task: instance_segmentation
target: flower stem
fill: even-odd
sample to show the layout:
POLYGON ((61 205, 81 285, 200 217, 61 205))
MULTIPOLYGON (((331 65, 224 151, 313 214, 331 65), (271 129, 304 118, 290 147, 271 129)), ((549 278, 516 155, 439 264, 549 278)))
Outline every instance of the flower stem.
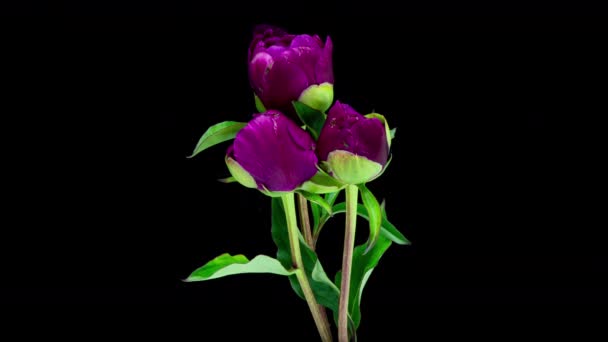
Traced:
MULTIPOLYGON (((305 197, 300 194, 297 195, 298 205, 298 209, 300 216, 300 223, 303 234, 308 245, 314 252, 315 249, 316 241, 313 237, 310 222, 310 218, 308 210, 308 201, 305 197)), ((319 304, 318 307, 321 313, 323 321, 329 326, 329 323, 325 307, 319 304)))
POLYGON ((309 214, 308 209, 308 202, 306 198, 299 194, 297 196, 299 209, 300 219, 300 225, 303 232, 304 237, 309 247, 313 250, 315 249, 313 242, 312 232, 311 230, 309 214))
POLYGON ((298 232, 297 221, 295 206, 295 200, 293 192, 282 196, 282 200, 286 217, 293 265, 296 270, 296 275, 302 289, 302 291, 307 302, 320 335, 323 342, 332 342, 332 337, 327 318, 320 309, 320 305, 317 302, 305 272, 304 266, 300 249, 299 230, 298 232))
POLYGON ((338 328, 339 342, 349 342, 348 329, 348 316, 350 284, 353 252, 354 249, 357 213, 358 189, 356 185, 348 185, 346 188, 346 212, 345 231, 342 267, 341 285, 338 320, 338 328))

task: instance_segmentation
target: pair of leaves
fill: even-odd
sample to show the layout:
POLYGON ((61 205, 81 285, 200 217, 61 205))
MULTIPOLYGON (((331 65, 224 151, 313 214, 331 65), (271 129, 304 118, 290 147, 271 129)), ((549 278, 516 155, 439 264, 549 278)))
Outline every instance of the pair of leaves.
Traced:
MULTIPOLYGON (((259 255, 250 261, 244 255, 237 255, 223 254, 212 260, 196 270, 185 280, 190 282, 210 280, 230 275, 249 273, 269 273, 288 276, 293 289, 301 298, 305 298, 294 270, 287 226, 287 222, 281 198, 272 197, 272 237, 278 249, 276 259, 263 255, 259 255)), ((339 289, 330 279, 325 272, 316 254, 306 243, 300 234, 299 237, 300 247, 304 268, 304 272, 308 279, 316 299, 319 304, 337 312, 339 304, 339 289)), ((331 209, 328 203, 327 208, 331 209)))
MULTIPOLYGON (((409 241, 387 220, 384 205, 381 205, 381 211, 383 228, 381 234, 371 249, 365 244, 358 246, 354 249, 352 262, 348 312, 355 331, 359 327, 361 319, 361 311, 360 307, 363 290, 372 272, 377 265, 380 259, 393 242, 400 244, 409 244, 409 241), (384 226, 391 227, 385 230, 384 226)), ((335 283, 339 286, 341 283, 341 270, 336 274, 335 283)), ((358 213, 361 217, 366 210, 365 207, 358 205, 358 213)), ((342 203, 335 206, 340 206, 344 203, 342 203)))
MULTIPOLYGON (((407 245, 411 244, 409 240, 400 232, 397 229, 391 222, 390 223, 384 214, 381 221, 380 235, 400 245, 407 245)), ((333 206, 332 210, 334 215, 337 214, 346 212, 346 205, 343 201, 333 206)), ((364 219, 369 220, 368 211, 364 205, 358 204, 357 211, 359 216, 363 217, 364 219)))
MULTIPOLYGON (((317 194, 313 193, 308 193, 310 192, 300 190, 298 193, 305 197, 311 204, 311 206, 313 206, 318 209, 320 207, 325 210, 327 214, 332 215, 332 204, 328 203, 324 198, 317 194)), ((313 215, 314 217, 314 212, 313 215)))
MULTIPOLYGON (((411 244, 387 218, 384 205, 380 205, 365 185, 360 185, 362 201, 367 204, 357 204, 357 214, 371 222, 368 207, 376 211, 373 225, 380 221, 379 234, 375 237, 369 236, 375 243, 366 243, 355 248, 353 254, 349 300, 349 329, 352 336, 356 339, 356 331, 360 324, 361 318, 361 311, 360 307, 363 290, 372 272, 377 265, 380 259, 393 242, 402 245, 411 244)), ((338 213, 343 213, 347 210, 345 201, 334 205, 340 191, 325 195, 326 202, 332 205, 332 212, 322 213, 322 208, 312 202, 311 207, 313 215, 315 242, 322 227, 329 218, 338 213)), ((337 287, 341 287, 341 270, 335 276, 335 283, 337 287)), ((338 322, 338 313, 334 310, 334 320, 338 322)))
MULTIPOLYGON (((305 273, 318 303, 336 312, 338 311, 339 294, 339 290, 329 278, 326 274, 316 254, 306 243, 300 234, 299 238, 303 264, 305 273)), ((280 198, 272 198, 272 237, 278 249, 277 254, 278 261, 286 268, 291 268, 293 264, 287 227, 287 223, 282 202, 280 198)), ((304 299, 303 293, 299 283, 295 275, 291 275, 289 278, 293 289, 300 297, 304 299)))
MULTIPOLYGON (((287 223, 281 199, 272 197, 272 237, 278 248, 276 259, 263 255, 259 255, 250 261, 244 255, 237 255, 223 254, 212 260, 196 270, 185 280, 190 282, 210 280, 230 275, 249 273, 269 273, 288 276, 295 292, 304 300, 304 295, 293 269, 287 223)), ((300 234, 300 249, 305 270, 304 270, 318 303, 336 312, 338 311, 339 299, 339 289, 330 279, 325 272, 314 251, 308 246, 300 234)))
MULTIPOLYGON (((370 241, 376 241, 379 234, 400 245, 409 245, 410 241, 382 214, 384 210, 382 205, 380 205, 371 192, 365 185, 359 185, 363 202, 368 204, 357 204, 357 214, 370 222, 370 237, 368 241, 368 248, 374 247, 370 241), (369 207, 374 215, 371 219, 369 207)), ((334 193, 326 194, 324 199, 326 203, 332 206, 331 211, 327 210, 324 213, 319 206, 311 202, 311 207, 313 222, 313 240, 316 241, 324 225, 333 215, 346 212, 346 203, 342 202, 334 205, 340 191, 334 193)))
MULTIPOLYGON (((322 228, 328 219, 332 217, 334 213, 333 208, 330 210, 321 211, 322 207, 313 202, 311 204, 311 209, 313 221, 313 245, 315 245, 322 228)), ((324 198, 325 202, 332 208, 337 198, 341 191, 336 191, 336 192, 324 194, 324 198)))
MULTIPOLYGON (((368 250, 367 244, 360 245, 355 248, 353 254, 349 300, 349 308, 348 306, 349 315, 352 320, 356 330, 359 327, 361 319, 361 311, 360 306, 363 290, 372 272, 377 265, 380 259, 393 242, 384 236, 379 236, 376 242, 372 248, 368 250)), ((341 282, 341 270, 336 274, 335 281, 336 286, 340 286, 341 282)), ((334 318, 337 320, 337 314, 334 318)))
MULTIPOLYGON (((359 209, 360 205, 357 206, 357 213, 365 213, 364 217, 369 221, 369 238, 367 244, 367 250, 369 251, 374 245, 378 239, 382 225, 382 212, 378 201, 372 192, 363 184, 358 184, 358 189, 361 193, 361 198, 363 201, 363 209, 359 209)), ((313 242, 316 244, 321 229, 325 223, 334 213, 333 207, 331 210, 326 210, 327 214, 322 215, 318 207, 317 208, 314 202, 312 206, 313 222, 313 242)), ((329 201, 326 200, 327 203, 331 202, 333 204, 338 196, 339 192, 328 194, 326 196, 329 201)), ((343 212, 345 211, 346 205, 344 204, 343 206, 338 208, 343 212)))

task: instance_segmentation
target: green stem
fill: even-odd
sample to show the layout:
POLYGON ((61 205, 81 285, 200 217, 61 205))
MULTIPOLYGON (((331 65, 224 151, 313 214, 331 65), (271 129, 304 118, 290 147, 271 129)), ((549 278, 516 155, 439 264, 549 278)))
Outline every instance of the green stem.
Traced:
MULTIPOLYGON (((310 218, 308 210, 308 201, 305 197, 300 194, 297 195, 298 203, 298 209, 300 216, 300 223, 306 241, 308 245, 313 251, 315 250, 316 240, 313 240, 312 232, 310 222, 310 218)), ((329 326, 329 323, 325 307, 319 304, 318 307, 321 313, 323 321, 329 326)))
POLYGON ((338 330, 339 342, 349 342, 348 329, 348 316, 350 284, 353 252, 354 248, 357 214, 358 190, 357 185, 348 185, 346 188, 346 212, 345 231, 342 267, 341 286, 339 307, 338 320, 338 330))
POLYGON ((311 230, 309 214, 308 209, 308 202, 306 198, 299 194, 297 195, 300 218, 300 225, 303 232, 304 237, 309 247, 314 251, 315 247, 313 243, 312 231, 311 230))
POLYGON ((308 305, 322 340, 325 342, 332 342, 332 337, 328 322, 325 315, 321 312, 319 304, 317 302, 305 272, 304 266, 300 249, 299 231, 297 225, 297 219, 295 207, 295 200, 293 192, 282 196, 282 200, 286 217, 289 237, 292 260, 293 266, 296 271, 296 275, 299 282, 308 305))

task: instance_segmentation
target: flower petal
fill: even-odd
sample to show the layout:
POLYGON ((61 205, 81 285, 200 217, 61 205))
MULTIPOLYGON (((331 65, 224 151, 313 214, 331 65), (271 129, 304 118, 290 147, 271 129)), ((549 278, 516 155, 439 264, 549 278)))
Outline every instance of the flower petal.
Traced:
POLYGON ((385 165, 387 161, 389 152, 388 141, 386 137, 386 130, 384 125, 380 119, 374 118, 364 118, 358 121, 351 129, 353 137, 357 137, 353 141, 352 151, 357 154, 365 157, 382 165, 385 165))
POLYGON ((274 63, 273 59, 271 55, 265 52, 261 52, 256 54, 250 63, 249 70, 249 77, 252 87, 256 93, 260 94, 264 92, 265 79, 268 73, 272 67, 274 63))
POLYGON ((315 72, 317 61, 318 61, 322 51, 322 46, 319 41, 308 35, 297 35, 291 43, 290 47, 295 52, 296 56, 293 61, 298 64, 305 73, 310 84, 316 83, 315 78, 315 72))
POLYGON ((266 108, 284 110, 291 107, 291 101, 297 100, 302 92, 309 86, 309 82, 305 73, 297 64, 293 63, 290 59, 292 51, 285 53, 278 58, 275 57, 273 66, 268 72, 265 79, 265 83, 263 93, 258 94, 266 108))
POLYGON ((277 111, 270 111, 257 115, 237 134, 233 146, 233 152, 234 158, 242 168, 246 170, 256 181, 259 189, 267 189, 271 191, 291 191, 316 174, 317 157, 314 152, 314 142, 308 133, 303 130, 281 113, 277 111))
POLYGON ((334 84, 333 63, 332 59, 333 49, 333 44, 331 38, 328 36, 326 40, 325 45, 323 49, 320 54, 315 67, 315 75, 316 83, 320 84, 326 82, 334 84))

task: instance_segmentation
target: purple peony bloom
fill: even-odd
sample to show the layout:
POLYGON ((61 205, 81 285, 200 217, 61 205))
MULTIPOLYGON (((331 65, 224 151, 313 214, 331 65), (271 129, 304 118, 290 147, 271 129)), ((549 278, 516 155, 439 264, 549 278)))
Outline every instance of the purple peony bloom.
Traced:
POLYGON ((363 156, 382 165, 387 163, 389 147, 384 124, 378 118, 367 118, 355 111, 351 106, 336 101, 335 105, 331 108, 328 114, 327 120, 322 130, 319 138, 317 152, 320 160, 326 160, 330 152, 337 150, 342 150, 350 152, 357 155, 363 156))
POLYGON ((366 117, 360 114, 350 106, 337 101, 329 111, 327 119, 320 134, 317 144, 317 154, 320 160, 325 162, 333 176, 345 183, 354 184, 362 183, 371 180, 379 174, 387 162, 389 151, 389 141, 387 137, 387 128, 381 120, 375 117, 366 117))
POLYGON ((315 143, 309 134, 281 113, 277 111, 269 111, 256 115, 236 136, 234 142, 227 152, 227 163, 232 174, 239 182, 246 186, 274 192, 287 192, 292 191, 317 173, 317 158, 315 154, 315 143))
POLYGON ((312 107, 322 111, 327 110, 333 100, 333 87, 334 79, 333 75, 332 56, 333 45, 329 36, 325 43, 316 35, 291 35, 278 28, 270 26, 258 26, 254 33, 254 37, 249 49, 248 59, 249 63, 249 77, 252 88, 261 101, 265 108, 280 110, 287 113, 293 112, 291 101, 299 100, 312 107))

